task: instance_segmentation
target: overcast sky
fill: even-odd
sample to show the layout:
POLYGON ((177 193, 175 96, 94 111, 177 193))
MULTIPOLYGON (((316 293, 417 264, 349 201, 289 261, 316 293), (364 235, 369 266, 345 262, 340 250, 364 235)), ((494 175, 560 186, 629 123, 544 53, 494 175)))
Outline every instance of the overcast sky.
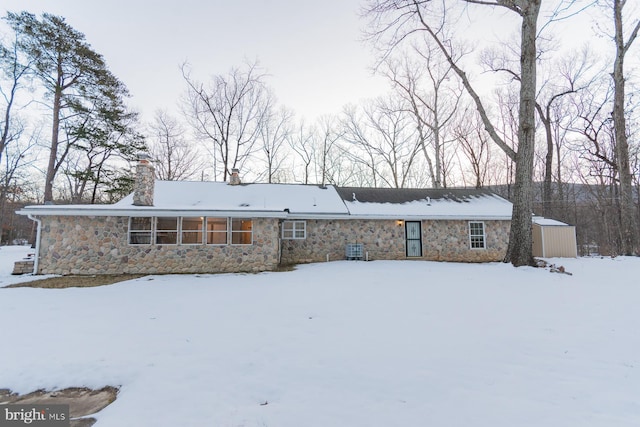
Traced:
MULTIPOLYGON (((363 0, 183 0, 179 1, 117 0, 102 1, 88 0, 3 0, 4 8, 11 11, 27 10, 38 15, 44 11, 65 17, 70 25, 86 35, 87 40, 105 59, 111 69, 128 87, 132 95, 130 105, 149 119, 158 108, 174 109, 185 87, 179 66, 186 61, 191 64, 193 77, 203 81, 215 74, 223 74, 247 60, 258 60, 271 76, 269 82, 280 102, 310 120, 324 114, 338 113, 346 103, 354 103, 382 94, 388 86, 381 77, 374 77, 371 69, 375 59, 370 45, 362 41, 362 29, 366 22, 358 16, 363 0)), ((502 8, 471 8, 473 25, 465 25, 467 38, 471 44, 481 39, 485 47, 487 41, 509 33, 507 24, 517 24, 517 20, 502 8)), ((587 15, 559 24, 550 31, 567 33, 564 42, 582 46, 592 35, 593 20, 587 15)))
POLYGON ((126 84, 133 96, 129 104, 148 118, 156 108, 173 108, 185 87, 179 68, 187 60, 192 66, 194 76, 202 80, 214 74, 222 74, 248 60, 258 59, 271 76, 269 82, 280 102, 309 119, 328 113, 337 113, 344 104, 377 95, 383 91, 384 85, 381 78, 374 78, 370 69, 374 60, 370 47, 360 41, 363 22, 358 16, 361 0, 326 0, 316 1, 282 0, 209 1, 195 0, 168 1, 128 0, 93 1, 89 0, 3 0, 5 9, 14 12, 25 10, 38 14, 44 11, 65 17, 70 25, 84 34, 95 50, 104 56, 112 72, 126 84))

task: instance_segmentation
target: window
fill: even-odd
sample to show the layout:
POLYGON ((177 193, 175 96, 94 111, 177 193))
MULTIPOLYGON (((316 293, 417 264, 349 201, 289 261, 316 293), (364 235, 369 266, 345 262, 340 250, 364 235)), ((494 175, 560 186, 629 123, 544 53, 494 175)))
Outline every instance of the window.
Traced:
POLYGON ((227 237, 228 227, 228 223, 227 218, 207 218, 206 223, 206 244, 215 245, 225 245, 228 241, 227 237))
POLYGON ((189 217, 185 218, 181 218, 181 244, 203 244, 203 226, 204 218, 200 217, 189 217))
POLYGON ((156 234, 155 243, 160 245, 161 244, 177 244, 178 228, 178 217, 157 217, 156 220, 156 234))
POLYGON ((252 219, 240 219, 232 218, 231 221, 231 243, 235 245, 248 245, 252 244, 252 219))
POLYGON ((470 249, 485 249, 485 239, 484 222, 469 222, 469 227, 470 249))
POLYGON ((129 244, 136 245, 149 245, 152 241, 151 237, 152 233, 152 217, 133 217, 129 219, 129 244))
MULTIPOLYGON (((195 217, 129 217, 128 241, 132 245, 149 245, 154 243, 160 245, 199 245, 203 244, 212 245, 251 245, 253 241, 253 223, 252 219, 237 218, 195 217)), ((293 238, 305 238, 305 221, 297 221, 291 230, 293 238)))
POLYGON ((282 239, 306 239, 306 221, 284 221, 282 228, 282 239))

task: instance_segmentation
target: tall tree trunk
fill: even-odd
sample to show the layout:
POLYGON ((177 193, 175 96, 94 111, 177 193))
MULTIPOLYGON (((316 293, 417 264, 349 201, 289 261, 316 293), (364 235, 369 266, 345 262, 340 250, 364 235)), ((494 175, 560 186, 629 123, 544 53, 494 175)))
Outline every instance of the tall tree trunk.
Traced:
POLYGON ((546 112, 542 108, 539 103, 536 106, 540 119, 544 126, 547 146, 547 152, 545 158, 545 172, 543 181, 542 204, 542 215, 549 218, 551 215, 550 203, 552 199, 552 178, 553 152, 554 148, 549 104, 547 105, 546 112))
POLYGON ((47 167, 44 192, 44 203, 48 204, 53 202, 53 186, 57 168, 56 167, 59 139, 60 112, 62 99, 62 84, 59 78, 55 89, 53 107, 52 130, 51 142, 48 165, 47 167))
POLYGON ((629 148, 627 140, 625 116, 624 111, 625 95, 624 58, 627 50, 633 41, 633 35, 625 46, 623 31, 622 10, 625 1, 619 0, 614 0, 615 41, 616 47, 616 55, 613 74, 614 86, 614 98, 613 115, 615 138, 615 151, 620 184, 620 202, 621 250, 624 255, 633 255, 636 251, 636 226, 635 222, 632 180, 629 157, 629 148))
POLYGON ((514 189, 512 220, 509 243, 505 260, 516 266, 533 265, 532 249, 532 234, 531 230, 533 205, 532 201, 533 185, 533 171, 535 144, 535 126, 536 64, 537 53, 536 48, 537 22, 541 0, 522 1, 520 7, 522 19, 521 34, 521 78, 519 116, 518 147, 516 155, 516 173, 514 189))

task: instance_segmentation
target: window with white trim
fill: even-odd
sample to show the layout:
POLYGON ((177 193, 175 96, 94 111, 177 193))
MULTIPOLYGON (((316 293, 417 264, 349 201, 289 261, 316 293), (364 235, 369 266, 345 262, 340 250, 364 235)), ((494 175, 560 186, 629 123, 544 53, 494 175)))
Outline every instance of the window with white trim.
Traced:
POLYGON ((129 244, 136 245, 150 245, 152 242, 152 217, 130 217, 129 220, 129 229, 128 238, 129 244))
POLYGON ((156 217, 156 226, 155 230, 156 234, 155 239, 155 243, 160 245, 163 244, 169 244, 173 245, 178 243, 177 239, 178 235, 178 217, 156 217))
POLYGON ((231 221, 231 244, 236 245, 248 245, 252 244, 252 219, 232 218, 231 221))
POLYGON ((203 244, 203 229, 204 217, 181 217, 181 244, 189 245, 198 244, 203 244))
POLYGON ((206 244, 211 245, 226 245, 228 242, 228 218, 221 218, 207 217, 206 222, 206 244))
POLYGON ((470 249, 486 249, 486 240, 484 222, 469 222, 469 229, 470 249))
POLYGON ((306 221, 284 221, 282 225, 282 239, 306 239, 306 221))
MULTIPOLYGON (((200 245, 204 244, 211 245, 253 245, 253 220, 245 218, 189 217, 129 217, 128 242, 132 245, 149 245, 153 244, 162 245, 200 245)), ((301 231, 296 231, 298 236, 301 231)))

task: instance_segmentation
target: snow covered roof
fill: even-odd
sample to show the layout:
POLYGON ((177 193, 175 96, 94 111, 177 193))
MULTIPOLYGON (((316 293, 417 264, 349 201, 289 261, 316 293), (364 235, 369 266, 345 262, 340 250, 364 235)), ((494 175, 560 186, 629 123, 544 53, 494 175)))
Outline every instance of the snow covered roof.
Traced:
POLYGON ((133 206, 133 193, 113 205, 55 205, 27 206, 20 213, 40 215, 85 215, 128 216, 204 215, 208 214, 229 215, 248 215, 266 217, 287 217, 289 213, 309 216, 318 215, 348 215, 348 211, 333 186, 327 186, 292 184, 246 184, 232 185, 222 182, 155 181, 154 206, 133 206))
POLYGON ((532 223, 542 226, 567 226, 570 225, 559 221, 547 218, 534 216, 532 219, 532 223))
POLYGON ((472 189, 402 189, 347 187, 338 187, 338 192, 343 199, 352 216, 403 219, 417 218, 436 219, 510 219, 512 212, 512 203, 486 190, 472 189))
POLYGON ((133 206, 133 194, 112 205, 45 205, 24 207, 19 213, 26 215, 137 216, 192 216, 209 215, 265 217, 310 219, 319 218, 418 219, 511 219, 512 203, 488 191, 469 189, 389 189, 291 184, 263 184, 259 183, 232 185, 222 182, 155 181, 154 206, 133 206))

